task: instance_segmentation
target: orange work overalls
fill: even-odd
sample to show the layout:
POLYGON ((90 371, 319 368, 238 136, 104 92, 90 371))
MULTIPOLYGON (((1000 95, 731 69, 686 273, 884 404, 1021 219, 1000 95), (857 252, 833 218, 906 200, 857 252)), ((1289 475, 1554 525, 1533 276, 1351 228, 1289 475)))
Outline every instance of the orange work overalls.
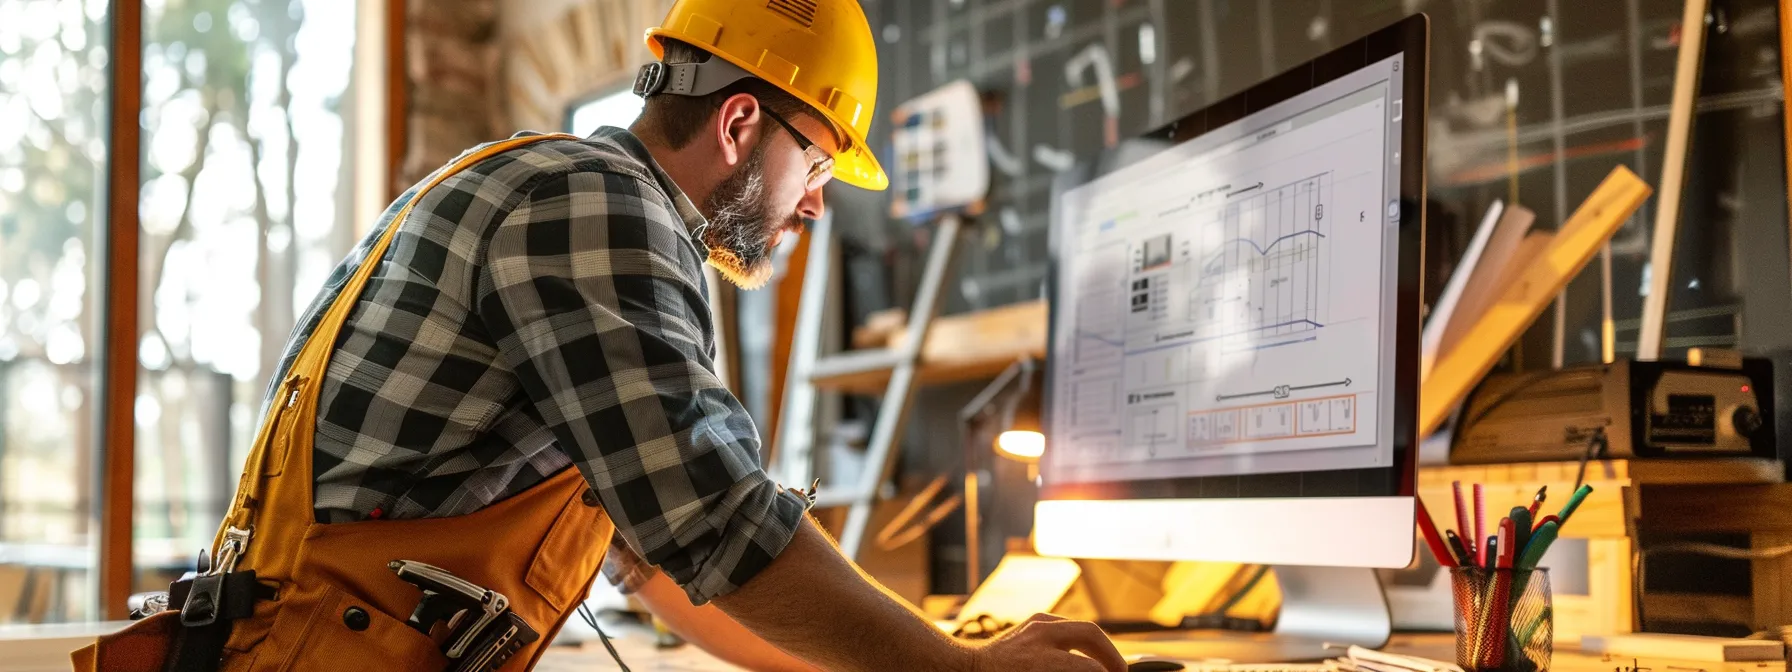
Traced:
MULTIPOLYGON (((301 349, 270 405, 250 454, 232 508, 217 537, 218 563, 254 571, 263 593, 248 616, 232 623, 219 670, 269 672, 291 670, 438 672, 450 664, 437 643, 404 623, 422 595, 418 588, 397 577, 387 563, 401 559, 428 563, 508 597, 511 609, 541 635, 504 665, 505 671, 530 669, 594 581, 614 526, 576 468, 569 468, 528 490, 468 515, 447 518, 366 521, 342 524, 317 524, 313 510, 313 445, 319 391, 337 335, 401 222, 428 190, 459 171, 492 155, 534 142, 575 136, 542 134, 496 143, 464 155, 436 173, 393 219, 301 349)), ((145 619, 72 654, 76 670, 162 672, 183 628, 176 604, 170 610, 145 619)))

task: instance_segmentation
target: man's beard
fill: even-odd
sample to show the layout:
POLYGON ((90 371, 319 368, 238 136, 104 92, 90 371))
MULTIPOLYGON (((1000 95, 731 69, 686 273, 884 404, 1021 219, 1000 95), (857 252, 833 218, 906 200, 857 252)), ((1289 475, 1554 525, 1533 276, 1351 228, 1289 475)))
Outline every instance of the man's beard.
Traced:
POLYGON ((800 223, 794 212, 781 220, 773 213, 765 196, 766 188, 763 166, 763 141, 750 154, 747 160, 714 190, 707 202, 709 225, 702 236, 709 249, 708 263, 719 271, 722 276, 743 289, 756 289, 766 284, 772 275, 772 240, 780 229, 797 227, 800 223))

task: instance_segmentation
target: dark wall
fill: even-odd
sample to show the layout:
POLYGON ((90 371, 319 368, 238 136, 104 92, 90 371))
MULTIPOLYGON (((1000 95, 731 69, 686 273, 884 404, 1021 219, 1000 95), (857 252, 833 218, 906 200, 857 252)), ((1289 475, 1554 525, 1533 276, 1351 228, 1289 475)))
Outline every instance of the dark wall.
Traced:
MULTIPOLYGON (((865 0, 883 65, 875 138, 889 138, 888 113, 903 101, 959 78, 970 79, 990 99, 995 161, 990 207, 970 235, 945 304, 948 314, 1042 298, 1054 153, 1087 161, 1119 138, 1139 134, 1405 16, 1425 11, 1432 19, 1427 298, 1436 296, 1489 203, 1512 197, 1537 213, 1537 227, 1554 229, 1615 165, 1625 165, 1653 185, 1660 179, 1683 3, 1666 0, 865 0), (1094 72, 1065 67, 1093 50, 1105 54, 1120 88, 1118 113, 1110 115, 1092 87, 1094 72), (1509 82, 1518 96, 1510 115, 1505 101, 1509 82)), ((1674 265, 1667 356, 1680 357, 1687 347, 1737 347, 1756 352, 1792 346, 1792 277, 1789 273, 1777 10, 1772 0, 1713 0, 1689 176, 1674 265)), ((1614 237, 1607 283, 1597 257, 1570 287, 1559 312, 1545 312, 1504 366, 1528 369, 1596 360, 1607 285, 1620 357, 1635 351, 1654 213, 1653 199, 1614 237)), ((829 195, 849 242, 849 314, 910 302, 927 240, 926 230, 887 217, 888 195, 841 188, 829 195)), ((948 470, 964 462, 953 415, 978 385, 931 392, 918 407, 903 460, 915 472, 948 470)), ((1011 503, 986 533, 994 551, 1001 535, 1025 536, 1031 493, 1023 473, 1002 469, 992 498, 1011 503)), ((936 533, 935 589, 962 589, 962 534, 956 518, 936 533)))
MULTIPOLYGON (((1062 152, 1087 160, 1117 139, 1146 131, 1416 11, 1429 13, 1433 28, 1430 110, 1428 294, 1436 294, 1490 201, 1511 196, 1509 156, 1518 158, 1517 202, 1537 212, 1538 227, 1555 228, 1615 165, 1624 164, 1653 184, 1660 178, 1682 3, 1670 0, 872 0, 864 3, 881 47, 880 121, 873 138, 888 138, 888 111, 904 100, 964 77, 997 102, 990 118, 996 155, 991 206, 966 246, 947 308, 950 313, 1042 297, 1052 166, 1040 157, 1062 152), (1105 54, 1120 90, 1117 114, 1110 115, 1094 91, 1094 71, 1067 72, 1067 66, 1093 50, 1105 54), (1505 100, 1511 82, 1518 102, 1509 121, 1505 100)), ((1776 7, 1772 0, 1714 0, 1708 27, 1702 90, 1670 304, 1669 352, 1678 356, 1687 346, 1765 348, 1792 345, 1792 280, 1789 276, 1776 7)), ((887 200, 844 195, 843 225, 890 267, 888 277, 853 292, 868 302, 907 303, 926 234, 884 216, 887 200)), ((1611 260, 1611 299, 1620 355, 1634 351, 1654 210, 1652 201, 1615 236, 1611 260)), ((1597 361, 1603 285, 1597 258, 1570 289, 1563 311, 1561 358, 1567 363, 1597 361)), ((1546 312, 1523 343, 1522 367, 1549 366, 1555 355, 1555 314, 1546 312)))

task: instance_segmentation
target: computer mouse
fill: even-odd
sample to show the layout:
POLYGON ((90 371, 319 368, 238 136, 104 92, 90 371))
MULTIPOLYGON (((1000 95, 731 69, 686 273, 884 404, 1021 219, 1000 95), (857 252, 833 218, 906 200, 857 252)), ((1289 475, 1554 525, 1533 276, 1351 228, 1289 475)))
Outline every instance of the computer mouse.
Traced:
POLYGON ((1184 665, 1173 661, 1161 660, 1142 660, 1129 663, 1127 668, 1129 672, 1178 672, 1186 669, 1184 665))

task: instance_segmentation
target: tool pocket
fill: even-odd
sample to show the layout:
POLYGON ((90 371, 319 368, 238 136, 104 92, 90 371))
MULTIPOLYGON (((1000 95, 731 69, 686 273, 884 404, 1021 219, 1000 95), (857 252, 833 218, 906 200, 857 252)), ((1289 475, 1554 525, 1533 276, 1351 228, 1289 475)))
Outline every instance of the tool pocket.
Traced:
POLYGON ((179 626, 178 613, 169 611, 157 614, 136 622, 116 632, 99 637, 96 642, 71 653, 72 667, 75 672, 162 672, 177 638, 176 631, 179 626))
POLYGON ((285 380, 279 393, 272 402, 279 405, 275 412, 262 472, 265 477, 274 477, 282 474, 297 432, 296 426, 308 415, 296 412, 298 406, 306 401, 309 379, 295 374, 285 380))
POLYGON ((332 672, 439 672, 448 668, 448 660, 434 640, 407 626, 403 621, 379 610, 368 601, 360 599, 332 585, 326 592, 306 624, 304 633, 284 664, 277 669, 281 671, 306 672, 321 670, 332 672))
POLYGON ((607 549, 614 527, 597 501, 596 494, 584 487, 582 496, 569 498, 540 545, 525 577, 525 582, 545 599, 555 612, 564 612, 575 602, 583 599, 607 549))

